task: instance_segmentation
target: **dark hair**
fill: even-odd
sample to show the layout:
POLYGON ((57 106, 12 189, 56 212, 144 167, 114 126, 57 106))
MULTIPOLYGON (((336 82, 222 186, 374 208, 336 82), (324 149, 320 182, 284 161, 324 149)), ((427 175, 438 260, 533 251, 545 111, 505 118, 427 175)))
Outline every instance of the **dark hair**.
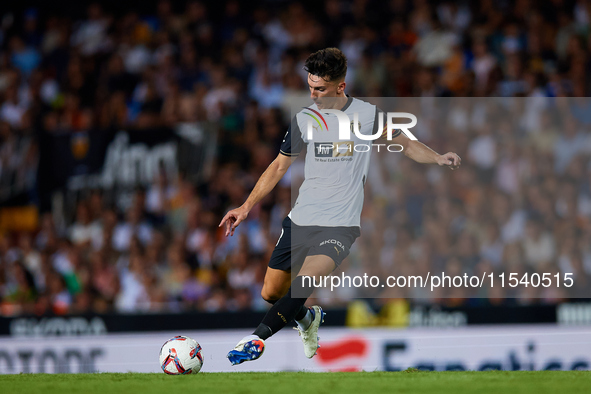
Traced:
POLYGON ((343 79, 345 77, 347 70, 347 58, 340 49, 332 47, 320 50, 310 55, 305 61, 304 70, 313 75, 319 76, 327 81, 331 81, 343 79))

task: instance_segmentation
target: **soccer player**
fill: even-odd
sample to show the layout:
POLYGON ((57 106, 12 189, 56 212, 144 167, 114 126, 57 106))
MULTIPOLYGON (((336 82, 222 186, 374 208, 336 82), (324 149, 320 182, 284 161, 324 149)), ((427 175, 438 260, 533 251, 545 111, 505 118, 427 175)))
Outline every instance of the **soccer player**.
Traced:
MULTIPOLYGON (((368 143, 353 134, 351 141, 339 141, 337 115, 322 115, 320 111, 334 109, 344 112, 352 120, 357 112, 360 134, 374 134, 378 133, 378 108, 371 104, 345 95, 347 63, 345 55, 338 48, 327 48, 309 55, 304 68, 308 73, 308 83, 313 105, 297 114, 291 122, 278 155, 261 176, 251 193, 243 205, 228 212, 219 225, 225 225, 225 236, 231 236, 242 221, 246 219, 250 210, 276 186, 301 151, 306 145, 305 176, 295 205, 283 222, 281 235, 273 252, 267 269, 261 294, 272 306, 252 335, 244 337, 227 356, 233 365, 259 358, 264 350, 264 341, 295 319, 303 343, 305 355, 309 358, 315 356, 318 346, 318 330, 326 315, 319 306, 305 307, 306 300, 313 293, 313 285, 303 277, 320 279, 335 270, 349 253, 350 248, 360 233, 360 216, 363 204, 363 190, 369 169, 370 154, 353 150, 355 143, 368 143), (314 115, 322 117, 313 132, 313 141, 308 139, 307 122, 314 115), (292 270, 298 275, 291 281, 292 270)), ((440 155, 418 141, 412 140, 398 130, 392 133, 392 143, 401 145, 406 156, 420 163, 431 163, 456 169, 461 165, 461 157, 451 152, 440 155)))

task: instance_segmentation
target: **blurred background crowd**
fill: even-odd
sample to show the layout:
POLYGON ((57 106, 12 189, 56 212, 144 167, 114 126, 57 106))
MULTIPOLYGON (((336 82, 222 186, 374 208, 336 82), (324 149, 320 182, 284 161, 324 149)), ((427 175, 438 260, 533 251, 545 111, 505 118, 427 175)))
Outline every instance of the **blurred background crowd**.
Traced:
MULTIPOLYGON (((98 3, 66 9, 49 9, 41 3, 15 12, 0 6, 0 203, 8 205, 16 190, 25 192, 17 204, 40 204, 38 166, 43 137, 96 130, 171 127, 181 123, 204 122, 214 126, 208 138, 218 139, 212 175, 202 182, 192 182, 181 174, 171 177, 159 172, 150 185, 136 189, 126 207, 117 206, 105 190, 89 190, 65 208, 63 217, 42 208, 34 231, 0 231, 0 314, 165 311, 212 311, 265 309, 267 305, 259 296, 267 263, 292 200, 291 174, 253 211, 234 237, 225 239, 217 226, 227 209, 241 205, 261 173, 276 156, 288 123, 290 99, 308 96, 303 62, 311 52, 331 45, 339 48, 348 56, 347 94, 367 97, 487 97, 518 97, 523 108, 519 116, 499 117, 498 107, 480 99, 461 101, 445 114, 423 110, 428 102, 413 98, 431 123, 419 131, 418 139, 440 152, 455 151, 463 158, 463 169, 453 173, 415 163, 401 155, 377 156, 367 191, 367 205, 363 214, 362 237, 351 252, 350 264, 353 270, 401 275, 440 269, 452 273, 492 271, 510 268, 514 272, 574 272, 576 286, 586 287, 591 271, 591 167, 588 137, 591 110, 584 96, 589 96, 591 2, 585 0, 447 1, 408 0, 240 1, 158 1, 134 4, 98 3)), ((474 303, 558 302, 568 296, 561 291, 524 290, 520 293, 495 289, 476 295, 459 289, 429 297, 427 302, 451 305, 474 303)), ((425 303, 425 293, 393 290, 390 297, 408 297, 425 303)), ((348 294, 329 299, 325 304, 344 305, 348 294)))

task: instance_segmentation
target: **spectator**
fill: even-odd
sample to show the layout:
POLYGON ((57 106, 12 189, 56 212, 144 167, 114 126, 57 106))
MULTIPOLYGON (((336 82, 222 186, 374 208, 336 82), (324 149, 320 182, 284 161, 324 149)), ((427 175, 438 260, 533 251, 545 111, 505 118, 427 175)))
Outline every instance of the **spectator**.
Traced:
POLYGON ((134 205, 129 208, 127 212, 127 220, 116 225, 113 231, 113 237, 112 242, 113 248, 120 252, 129 250, 132 238, 135 237, 144 245, 148 244, 152 235, 152 228, 142 217, 142 206, 134 205))
POLYGON ((76 213, 76 221, 70 226, 69 233, 69 237, 71 242, 76 245, 83 244, 90 245, 91 243, 96 245, 101 243, 102 230, 101 226, 96 222, 91 221, 91 218, 89 208, 85 202, 79 202, 76 213))

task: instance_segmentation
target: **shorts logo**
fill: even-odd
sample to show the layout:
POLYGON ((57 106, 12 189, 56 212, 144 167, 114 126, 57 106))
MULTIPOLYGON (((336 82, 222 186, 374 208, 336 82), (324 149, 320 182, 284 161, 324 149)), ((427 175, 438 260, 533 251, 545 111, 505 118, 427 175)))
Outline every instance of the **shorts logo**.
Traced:
POLYGON ((336 157, 353 156, 354 146, 354 141, 341 141, 339 142, 315 142, 314 147, 315 157, 322 158, 332 157, 336 157))
MULTIPOLYGON (((336 245, 335 248, 336 250, 336 246, 337 246, 344 251, 345 251, 345 248, 343 244, 339 241, 335 239, 328 239, 330 240, 326 240, 320 243, 319 246, 327 245, 331 244, 336 245)), ((338 254, 338 249, 337 252, 338 254)))

